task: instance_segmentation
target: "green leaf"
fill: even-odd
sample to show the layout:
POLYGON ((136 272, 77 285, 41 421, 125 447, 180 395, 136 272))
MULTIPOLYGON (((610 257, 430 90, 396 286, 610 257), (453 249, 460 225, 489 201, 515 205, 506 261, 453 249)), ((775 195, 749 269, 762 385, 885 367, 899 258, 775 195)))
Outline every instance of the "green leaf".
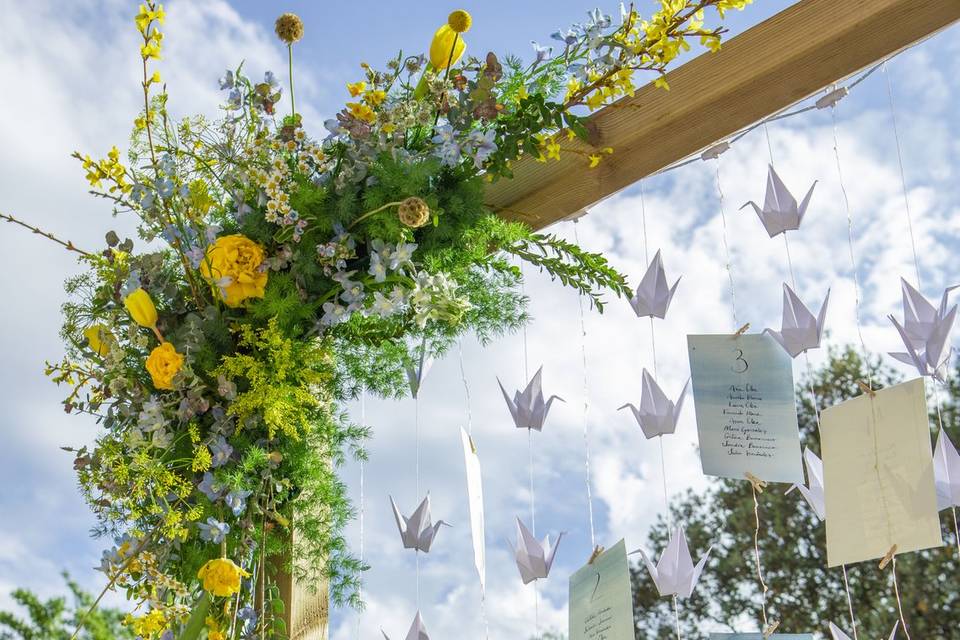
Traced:
POLYGON ((179 640, 196 640, 205 626, 205 622, 211 603, 208 593, 204 591, 194 607, 181 635, 179 640))

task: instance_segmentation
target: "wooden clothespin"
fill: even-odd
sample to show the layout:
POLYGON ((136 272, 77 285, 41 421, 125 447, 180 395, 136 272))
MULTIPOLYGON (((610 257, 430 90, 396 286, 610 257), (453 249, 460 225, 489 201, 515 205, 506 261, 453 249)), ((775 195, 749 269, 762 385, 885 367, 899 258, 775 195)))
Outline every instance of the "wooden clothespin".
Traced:
POLYGON ((471 451, 475 456, 477 453, 477 449, 475 444, 472 438, 472 436, 468 435, 469 444, 470 444, 471 451))
POLYGON ((587 564, 592 564, 597 558, 600 555, 604 552, 604 548, 598 544, 594 548, 588 560, 587 564))
POLYGON ((775 621, 767 627, 762 633, 764 639, 769 638, 778 628, 780 624, 780 621, 775 621))
POLYGON ((762 480, 750 472, 746 472, 745 477, 753 486, 754 490, 761 494, 768 484, 766 481, 762 480))
POLYGON ((896 554, 897 550, 897 546, 895 543, 888 551, 885 555, 881 560, 879 564, 879 569, 883 570, 894 558, 896 554))
POLYGON ((873 399, 876 395, 876 391, 874 390, 867 384, 862 381, 858 381, 857 383, 860 388, 862 392, 868 395, 873 399))
POLYGON ((748 322, 741 327, 733 334, 732 338, 737 338, 743 335, 750 327, 750 323, 748 322))

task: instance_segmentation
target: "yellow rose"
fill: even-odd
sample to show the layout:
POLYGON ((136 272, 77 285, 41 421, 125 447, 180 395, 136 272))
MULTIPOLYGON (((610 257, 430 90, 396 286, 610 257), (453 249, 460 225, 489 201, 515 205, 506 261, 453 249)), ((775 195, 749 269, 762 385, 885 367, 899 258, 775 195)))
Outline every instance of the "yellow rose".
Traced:
POLYGON ((203 583, 203 588, 215 596, 228 597, 236 593, 240 590, 241 577, 250 577, 250 574, 239 567, 231 560, 224 558, 218 558, 209 561, 199 570, 198 577, 203 583))
POLYGON ((429 54, 431 65, 438 70, 442 70, 455 63, 459 60, 463 53, 465 48, 465 44, 464 40, 457 32, 453 30, 449 24, 443 24, 436 32, 431 43, 429 54))
POLYGON ((176 351, 175 347, 170 342, 164 342, 152 350, 145 363, 146 368, 150 374, 154 385, 157 389, 172 390, 174 377, 182 368, 184 357, 176 351))
POLYGON ((141 326, 153 329, 156 327, 158 317, 156 308, 149 294, 141 288, 137 288, 124 299, 124 305, 127 309, 132 319, 141 326))
POLYGON ((110 352, 111 346, 115 340, 105 325, 101 324, 97 324, 87 327, 82 333, 87 339, 90 349, 100 356, 105 356, 110 352))
POLYGON ((264 259, 265 255, 261 246, 242 235, 221 236, 207 249, 205 257, 201 264, 201 273, 205 279, 219 287, 225 303, 228 307, 238 307, 247 298, 262 298, 269 274, 259 269, 264 259))

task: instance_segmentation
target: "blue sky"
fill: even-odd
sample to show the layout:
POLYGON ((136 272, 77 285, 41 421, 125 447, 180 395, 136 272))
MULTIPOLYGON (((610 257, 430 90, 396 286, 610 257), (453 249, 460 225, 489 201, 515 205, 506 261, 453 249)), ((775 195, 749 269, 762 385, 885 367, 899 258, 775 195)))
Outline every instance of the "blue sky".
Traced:
MULTIPOLYGON (((534 435, 538 535, 566 531, 551 578, 541 586, 540 627, 565 628, 567 578, 585 561, 591 548, 584 476, 583 414, 586 399, 591 436, 592 490, 597 542, 609 546, 624 536, 630 551, 645 543, 648 526, 663 507, 659 452, 618 405, 639 400, 640 370, 652 364, 648 323, 638 322, 624 302, 586 318, 587 395, 584 390, 577 297, 537 274, 530 274, 533 322, 528 332, 531 368, 544 364, 544 389, 568 400, 555 405, 543 433, 534 435)), ((96 155, 125 142, 137 105, 137 60, 130 2, 113 0, 76 4, 0 0, 0 80, 9 88, 0 104, 0 207, 86 246, 98 246, 107 229, 130 234, 131 220, 111 219, 104 204, 87 196, 81 169, 68 155, 75 149, 96 155)), ((56 572, 66 567, 89 589, 100 590, 102 577, 92 571, 104 542, 88 539, 91 517, 76 492, 69 455, 58 449, 92 441, 97 425, 59 409, 63 393, 42 376, 43 361, 60 357, 58 330, 63 277, 78 269, 71 256, 6 224, 0 228, 2 313, 0 385, 0 487, 0 605, 14 586, 30 586, 47 595, 62 591, 56 572)), ((435 28, 455 6, 441 3, 275 3, 210 1, 169 3, 163 72, 176 113, 216 113, 218 75, 244 58, 249 70, 283 72, 286 57, 271 31, 276 13, 289 10, 303 15, 308 33, 297 49, 298 96, 309 129, 319 133, 322 121, 346 99, 344 83, 356 79, 360 60, 378 64, 396 52, 425 49, 435 28)), ((920 254, 924 291, 930 298, 960 279, 955 257, 960 226, 960 188, 955 169, 960 153, 960 47, 955 28, 891 61, 888 68, 898 104, 908 194, 920 254)), ((853 210, 865 336, 869 349, 880 353, 898 348, 896 332, 884 316, 899 311, 899 276, 913 273, 884 76, 878 71, 841 103, 836 114, 845 182, 853 210)), ((729 331, 731 324, 714 164, 697 163, 644 182, 650 253, 661 248, 668 277, 684 276, 668 316, 655 325, 660 381, 669 396, 678 393, 688 375, 685 334, 729 331)), ((497 375, 508 388, 523 384, 522 338, 512 335, 483 350, 473 339, 464 340, 464 365, 471 391, 474 434, 483 463, 487 511, 488 605, 492 638, 524 637, 534 631, 533 593, 521 584, 507 544, 516 514, 528 518, 527 435, 513 428, 496 384, 497 375)), ((422 564, 421 609, 433 637, 483 637, 472 558, 458 427, 466 423, 465 398, 455 354, 436 365, 422 388, 423 487, 431 490, 434 515, 451 522, 422 564)), ((815 307, 832 286, 827 325, 833 345, 856 340, 846 215, 836 175, 830 113, 814 111, 769 126, 777 170, 795 193, 820 180, 803 228, 790 239, 800 297, 815 307)), ((413 557, 402 552, 387 494, 408 510, 414 504, 413 403, 368 401, 367 417, 375 432, 366 473, 365 550, 370 564, 360 638, 375 638, 379 628, 402 638, 414 614, 413 557)), ((720 163, 739 316, 755 328, 779 327, 781 283, 787 276, 782 243, 769 240, 752 211, 736 212, 743 201, 762 198, 768 154, 761 131, 740 140, 720 163)), ((470 50, 527 53, 530 39, 546 41, 551 31, 581 19, 588 7, 575 0, 521 3, 498 0, 464 4, 474 15, 470 50)), ((584 247, 604 253, 636 282, 646 269, 639 192, 635 186, 593 208, 576 230, 584 247)), ((692 402, 687 401, 677 435, 665 443, 669 493, 706 487, 696 454, 692 402)), ((762 0, 730 21, 735 30, 754 24, 789 3, 762 0)), ((357 613, 337 610, 332 619, 334 640, 357 638, 357 613)), ((342 471, 357 499, 359 470, 351 463, 342 471)), ((562 223, 553 231, 572 238, 573 223, 562 223)), ((356 525, 349 536, 360 543, 356 525)))

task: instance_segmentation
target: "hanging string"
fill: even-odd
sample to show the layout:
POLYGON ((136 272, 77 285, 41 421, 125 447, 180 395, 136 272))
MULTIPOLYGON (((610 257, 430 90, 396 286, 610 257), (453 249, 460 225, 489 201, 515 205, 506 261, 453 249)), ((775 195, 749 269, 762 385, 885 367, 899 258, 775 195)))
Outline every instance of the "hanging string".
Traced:
MULTIPOLYGON (((415 398, 415 431, 416 453, 416 493, 414 503, 420 500, 420 411, 419 388, 415 398)), ((416 581, 416 600, 417 610, 420 610, 420 564, 419 549, 415 549, 416 581)))
MULTIPOLYGON (((365 492, 365 466, 362 456, 359 461, 359 476, 360 474, 359 486, 359 562, 362 567, 364 558, 365 492)), ((366 388, 361 390, 360 401, 361 427, 366 427, 366 388)), ((363 610, 362 606, 358 608, 357 625, 357 638, 359 640, 361 633, 362 614, 363 610)), ((358 584, 357 593, 362 604, 363 597, 363 582, 362 578, 358 584)))
POLYGON ((767 614, 767 594, 768 588, 763 577, 759 545, 760 525, 759 504, 756 484, 750 481, 754 506, 755 523, 754 540, 754 546, 757 575, 761 586, 762 606, 761 610, 763 623, 762 632, 766 633, 769 626, 767 614))
MULTIPOLYGON (((583 378, 583 434, 585 453, 585 480, 588 510, 591 546, 594 550, 597 546, 596 540, 591 480, 591 451, 589 417, 589 395, 588 372, 586 342, 587 334, 585 323, 585 316, 582 295, 578 295, 578 306, 580 325, 580 336, 583 378)), ((575 244, 580 245, 578 230, 578 220, 573 220, 573 227, 575 244)))
POLYGON ((902 605, 898 583, 896 567, 896 555, 894 554, 892 558, 891 569, 893 583, 900 622, 906 636, 907 640, 911 640, 911 638, 904 615, 902 605))
MULTIPOLYGON (((534 474, 532 429, 528 428, 528 462, 530 497, 531 533, 536 536, 534 474)), ((525 323, 522 328, 524 376, 525 381, 529 382, 529 360, 528 337, 525 323)), ((540 639, 539 614, 539 601, 537 580, 532 581, 534 600, 535 626, 535 638, 540 639)), ((521 278, 520 280, 521 294, 526 299, 525 289, 524 262, 518 258, 521 278)))
POLYGON ((885 61, 881 67, 884 75, 889 104, 898 162, 904 206, 912 249, 918 289, 921 289, 921 280, 919 262, 912 220, 902 154, 894 97, 890 76, 885 61))
POLYGON ((717 156, 715 167, 715 183, 717 192, 722 224, 722 237, 725 256, 725 267, 728 274, 731 309, 733 320, 734 332, 740 327, 738 320, 736 306, 736 299, 731 256, 727 234, 727 227, 725 211, 725 202, 722 187, 720 170, 721 164, 720 156, 717 156))
MULTIPOLYGON (((941 402, 939 392, 939 387, 935 379, 933 382, 935 402, 936 406, 939 429, 941 438, 946 437, 943 422, 941 402)), ((958 552, 960 555, 960 525, 959 527, 955 505, 951 507, 958 552)))

